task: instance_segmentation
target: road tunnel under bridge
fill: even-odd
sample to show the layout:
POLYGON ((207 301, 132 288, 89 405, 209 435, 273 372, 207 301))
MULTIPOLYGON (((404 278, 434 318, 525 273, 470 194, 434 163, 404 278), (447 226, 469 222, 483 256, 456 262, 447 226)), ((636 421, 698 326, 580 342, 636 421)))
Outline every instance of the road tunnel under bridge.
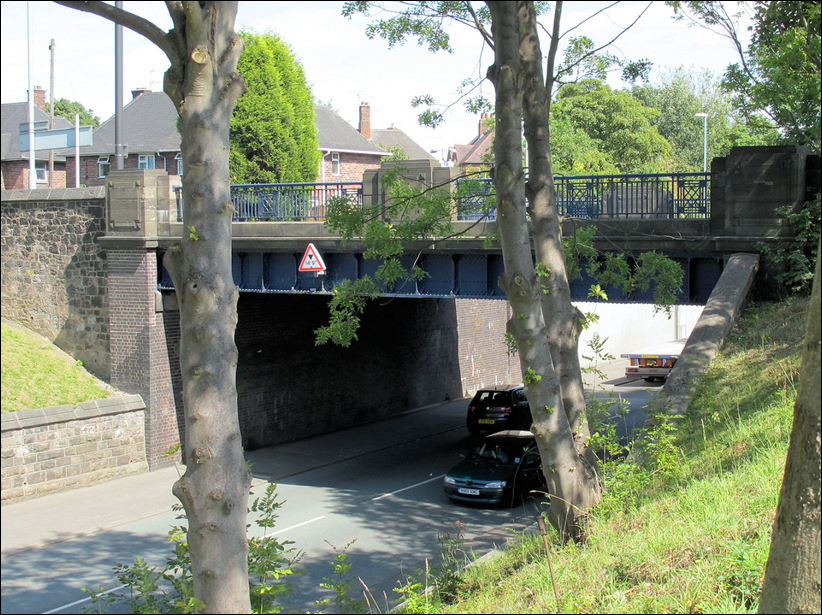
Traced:
POLYGON ((241 293, 235 339, 239 351, 237 374, 238 407, 243 443, 248 450, 366 423, 431 404, 462 397, 483 386, 521 380, 518 359, 507 354, 504 340, 505 324, 509 314, 506 302, 476 299, 412 298, 373 300, 366 308, 357 340, 349 348, 330 344, 315 346, 315 330, 328 322, 328 295, 311 295, 241 293))

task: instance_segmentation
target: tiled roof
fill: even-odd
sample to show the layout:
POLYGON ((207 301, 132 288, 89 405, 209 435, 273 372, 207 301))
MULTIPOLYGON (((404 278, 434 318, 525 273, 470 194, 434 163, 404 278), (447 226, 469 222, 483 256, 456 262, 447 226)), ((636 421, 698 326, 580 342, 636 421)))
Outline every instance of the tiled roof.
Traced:
MULTIPOLYGON (((124 106, 121 124, 123 133, 122 140, 130 154, 180 151, 181 138, 177 130, 177 112, 165 92, 144 92, 124 106)), ((389 155, 379 144, 369 141, 328 106, 315 105, 315 121, 320 149, 362 153, 383 156, 389 155)), ((7 158, 7 148, 17 154, 17 123, 26 121, 26 103, 3 104, 3 160, 7 158), (14 128, 15 132, 6 137, 7 111, 8 115, 8 126, 14 128)), ((92 145, 79 148, 81 155, 114 155, 114 115, 95 129, 92 145)), ((398 144, 413 158, 433 158, 400 130, 392 129, 373 131, 381 137, 380 144, 387 146, 398 144)), ((56 154, 73 156, 75 151, 71 149, 55 150, 56 154)), ((48 119, 42 110, 36 109, 39 113, 37 119, 48 119)), ((70 127, 70 123, 60 118, 65 125, 60 127, 70 127)))
MULTIPOLYGON (((0 107, 0 125, 2 129, 2 160, 6 161, 28 159, 28 152, 19 152, 19 124, 28 122, 28 102, 19 103, 3 103, 0 107)), ((34 122, 48 121, 49 117, 45 111, 36 106, 34 106, 34 122)), ((61 117, 55 117, 54 124, 55 128, 70 128, 74 124, 61 117)), ((48 160, 48 150, 37 150, 36 160, 48 160)), ((59 150, 55 150, 56 159, 63 161, 64 157, 58 154, 59 150)))
POLYGON ((436 158, 426 151, 401 130, 393 127, 386 129, 376 129, 372 130, 372 135, 371 142, 387 150, 393 147, 399 147, 411 160, 436 160, 436 158))
POLYGON ((343 152, 362 153, 377 155, 388 155, 390 154, 364 138, 360 133, 344 120, 329 106, 323 105, 315 105, 315 124, 318 132, 319 150, 334 150, 343 152))
POLYGON ((453 158, 457 165, 461 166, 470 165, 483 165, 487 164, 485 160, 492 153, 494 134, 492 113, 484 113, 480 116, 478 135, 468 144, 455 145, 453 158))
POLYGON ((468 145, 455 145, 458 166, 459 165, 479 165, 486 164, 484 159, 485 155, 492 152, 494 132, 490 131, 478 137, 468 145))
MULTIPOLYGON (((181 137, 177 129, 177 112, 168 96, 163 92, 146 92, 133 99, 123 107, 123 115, 121 119, 122 141, 129 155, 144 153, 169 152, 179 151, 181 146, 181 137)), ((115 115, 95 129, 93 137, 93 145, 80 148, 81 155, 113 155, 115 151, 114 143, 115 137, 115 115)), ((67 155, 72 155, 68 150, 61 150, 67 155)))

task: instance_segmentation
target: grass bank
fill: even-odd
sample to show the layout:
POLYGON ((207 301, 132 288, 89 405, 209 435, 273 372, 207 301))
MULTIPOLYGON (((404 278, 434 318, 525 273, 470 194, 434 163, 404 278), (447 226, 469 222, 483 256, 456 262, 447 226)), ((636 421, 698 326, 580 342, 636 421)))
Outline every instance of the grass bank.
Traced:
POLYGON ((44 338, 22 327, 4 321, 0 327, 1 355, 0 360, 2 395, 2 413, 28 409, 68 404, 108 397, 110 393, 90 374, 83 367, 44 338))
POLYGON ((525 534, 497 557, 454 574, 456 560, 467 556, 451 548, 440 565, 446 574, 419 573, 411 580, 419 585, 406 593, 405 612, 453 613, 754 613, 757 609, 789 439, 800 364, 800 347, 805 331, 807 300, 797 299, 782 303, 751 306, 700 383, 687 414, 672 428, 661 422, 650 426, 640 438, 641 462, 606 465, 606 496, 589 518, 585 543, 562 546, 549 534, 548 553, 540 535, 525 534))

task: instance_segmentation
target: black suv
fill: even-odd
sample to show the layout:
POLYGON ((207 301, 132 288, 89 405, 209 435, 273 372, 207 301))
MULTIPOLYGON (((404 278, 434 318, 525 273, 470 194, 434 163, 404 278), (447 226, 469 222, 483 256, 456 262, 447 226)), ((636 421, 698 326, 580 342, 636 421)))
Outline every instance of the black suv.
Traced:
POLYGON ((468 405, 467 420, 467 426, 470 433, 476 435, 512 429, 529 430, 532 423, 530 410, 523 385, 503 385, 479 390, 468 405))

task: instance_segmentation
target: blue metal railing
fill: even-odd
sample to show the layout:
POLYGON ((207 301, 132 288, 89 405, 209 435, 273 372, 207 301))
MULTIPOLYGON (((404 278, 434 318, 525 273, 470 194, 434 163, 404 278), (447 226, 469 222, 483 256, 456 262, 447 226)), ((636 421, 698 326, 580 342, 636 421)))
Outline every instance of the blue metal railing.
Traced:
MULTIPOLYGON (((649 174, 556 176, 557 207, 561 216, 595 219, 697 219, 710 217, 710 173, 672 173, 668 174, 649 174)), ((344 195, 354 205, 362 205, 363 183, 324 183, 235 184, 231 185, 231 197, 234 210, 233 221, 322 221, 326 219, 328 198, 344 195)), ((457 220, 496 219, 496 200, 492 178, 458 178, 456 182, 457 220)), ((176 187, 178 221, 182 220, 183 201, 182 188, 176 187)))
MULTIPOLYGON (((559 215, 593 219, 601 218, 618 219, 691 219, 708 218, 710 214, 710 173, 672 173, 668 174, 646 174, 567 176, 554 177, 559 215)), ((492 178, 457 179, 458 211, 457 217, 461 220, 495 219, 495 198, 492 178)))
MULTIPOLYGON (((362 183, 352 182, 336 182, 334 183, 287 183, 265 184, 232 184, 230 187, 234 221, 323 221, 327 214, 327 203, 330 198, 336 196, 343 196, 349 199, 353 205, 362 205, 362 183)), ((177 220, 182 222, 183 200, 182 187, 178 185, 175 189, 177 205, 177 220)))

